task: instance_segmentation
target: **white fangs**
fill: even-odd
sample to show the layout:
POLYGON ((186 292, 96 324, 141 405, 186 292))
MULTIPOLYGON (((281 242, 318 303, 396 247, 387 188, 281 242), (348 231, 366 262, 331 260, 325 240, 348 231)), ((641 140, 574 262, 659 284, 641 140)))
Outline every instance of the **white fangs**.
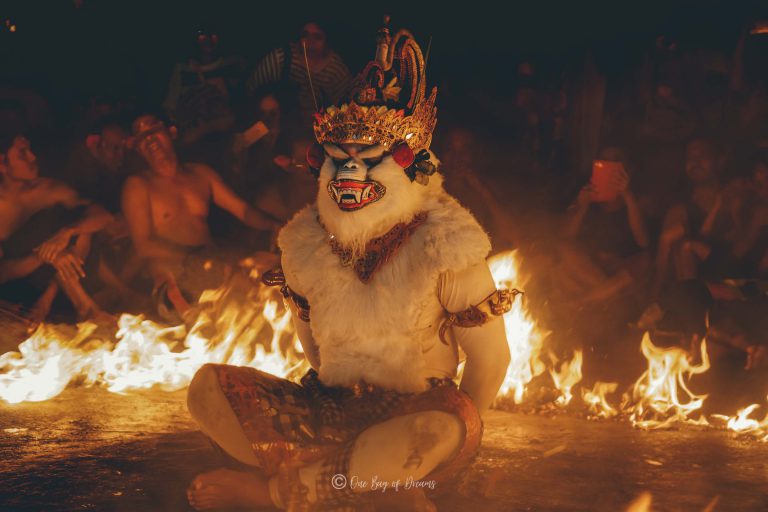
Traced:
POLYGON ((339 188, 335 185, 332 184, 330 188, 333 194, 334 198, 338 204, 360 204, 362 200, 367 199, 373 186, 368 186, 364 191, 357 188, 339 188), (348 196, 354 196, 352 198, 348 196))
POLYGON ((381 193, 383 193, 384 187, 379 190, 379 185, 369 182, 361 182, 354 180, 348 180, 339 182, 330 182, 327 186, 329 194, 332 198, 342 209, 349 210, 355 210, 379 199, 381 193))

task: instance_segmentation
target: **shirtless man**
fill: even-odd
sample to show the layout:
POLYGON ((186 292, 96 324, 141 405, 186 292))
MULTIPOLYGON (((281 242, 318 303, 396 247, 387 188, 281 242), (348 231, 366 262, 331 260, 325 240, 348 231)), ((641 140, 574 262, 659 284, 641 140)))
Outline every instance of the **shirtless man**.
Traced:
POLYGON ((272 230, 278 227, 277 223, 255 210, 233 192, 210 167, 203 164, 179 163, 172 139, 177 135, 175 127, 169 127, 155 115, 147 114, 138 117, 133 124, 134 146, 150 166, 143 174, 129 177, 125 183, 122 195, 122 207, 137 254, 147 263, 156 292, 165 288, 167 297, 177 312, 182 314, 189 309, 189 304, 181 292, 179 278, 186 258, 193 250, 210 246, 211 236, 207 222, 211 202, 232 214, 245 224, 258 230, 272 230))
POLYGON ((24 295, 25 283, 34 296, 41 290, 41 295, 35 298, 31 316, 34 321, 42 321, 47 315, 60 287, 73 304, 80 318, 89 318, 101 313, 96 305, 83 289, 80 280, 85 276, 83 262, 90 246, 90 235, 104 228, 112 222, 112 216, 100 207, 80 198, 76 191, 63 183, 55 180, 39 177, 36 157, 32 151, 28 140, 22 136, 17 136, 0 146, 0 244, 0 282, 11 295, 24 295), (29 238, 19 235, 35 235, 35 233, 23 233, 22 229, 35 214, 50 210, 57 206, 70 210, 80 207, 86 208, 80 219, 58 231, 41 244, 31 248, 19 242, 19 238, 29 238), (44 265, 51 265, 56 272, 45 275, 44 265), (38 291, 35 284, 42 285, 38 291))

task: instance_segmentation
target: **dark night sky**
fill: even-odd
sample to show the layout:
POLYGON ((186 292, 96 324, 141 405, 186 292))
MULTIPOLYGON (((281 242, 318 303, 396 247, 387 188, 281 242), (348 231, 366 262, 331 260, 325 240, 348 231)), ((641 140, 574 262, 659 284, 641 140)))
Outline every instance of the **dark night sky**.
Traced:
POLYGON ((593 2, 466 2, 467 8, 445 7, 440 3, 412 5, 383 3, 374 8, 372 2, 332 3, 334 7, 318 8, 317 3, 304 5, 282 0, 267 8, 264 1, 107 1, 85 0, 78 10, 71 0, 1 0, 0 17, 11 17, 18 27, 16 34, 0 33, 2 82, 30 86, 59 103, 94 93, 134 94, 144 101, 156 101, 162 96, 172 64, 188 53, 195 27, 202 23, 217 28, 224 46, 251 60, 295 37, 303 21, 315 18, 326 24, 334 45, 356 72, 373 54, 373 40, 383 14, 391 14, 394 27, 409 27, 425 48, 430 34, 434 41, 429 73, 431 82, 504 84, 515 72, 515 61, 529 56, 555 70, 579 59, 586 47, 599 48, 606 66, 624 66, 639 58, 640 49, 662 30, 675 32, 690 45, 710 45, 729 48, 747 18, 760 13, 759 2, 688 1, 684 2, 635 1, 593 2))

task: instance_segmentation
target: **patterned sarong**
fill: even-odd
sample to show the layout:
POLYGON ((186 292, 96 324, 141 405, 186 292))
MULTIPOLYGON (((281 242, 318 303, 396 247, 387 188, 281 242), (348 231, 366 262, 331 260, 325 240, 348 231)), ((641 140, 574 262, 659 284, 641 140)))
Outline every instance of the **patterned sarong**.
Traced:
POLYGON ((482 434, 482 423, 472 400, 450 380, 430 379, 431 388, 421 393, 401 393, 365 385, 353 388, 329 387, 322 384, 314 370, 310 370, 298 384, 249 367, 214 365, 220 385, 248 439, 264 473, 272 477, 284 465, 298 466, 320 460, 324 460, 317 482, 318 504, 323 509, 360 506, 367 499, 365 494, 354 493, 348 488, 337 490, 332 485, 332 477, 339 474, 348 476, 349 461, 356 437, 369 427, 395 417, 425 411, 440 411, 455 415, 463 422, 465 429, 463 444, 452 458, 439 466, 424 479, 436 481, 435 490, 445 489, 476 456, 482 434))

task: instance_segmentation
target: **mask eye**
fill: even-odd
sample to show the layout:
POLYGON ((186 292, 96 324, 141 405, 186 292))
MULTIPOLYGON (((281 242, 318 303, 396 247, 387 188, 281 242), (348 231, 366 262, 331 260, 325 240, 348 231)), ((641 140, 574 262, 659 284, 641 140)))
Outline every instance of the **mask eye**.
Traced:
POLYGON ((367 167, 372 167, 378 165, 382 160, 384 155, 383 154, 377 157, 365 158, 363 160, 367 167))
POLYGON ((350 159, 348 158, 340 158, 332 157, 332 159, 337 168, 342 166, 350 159))

